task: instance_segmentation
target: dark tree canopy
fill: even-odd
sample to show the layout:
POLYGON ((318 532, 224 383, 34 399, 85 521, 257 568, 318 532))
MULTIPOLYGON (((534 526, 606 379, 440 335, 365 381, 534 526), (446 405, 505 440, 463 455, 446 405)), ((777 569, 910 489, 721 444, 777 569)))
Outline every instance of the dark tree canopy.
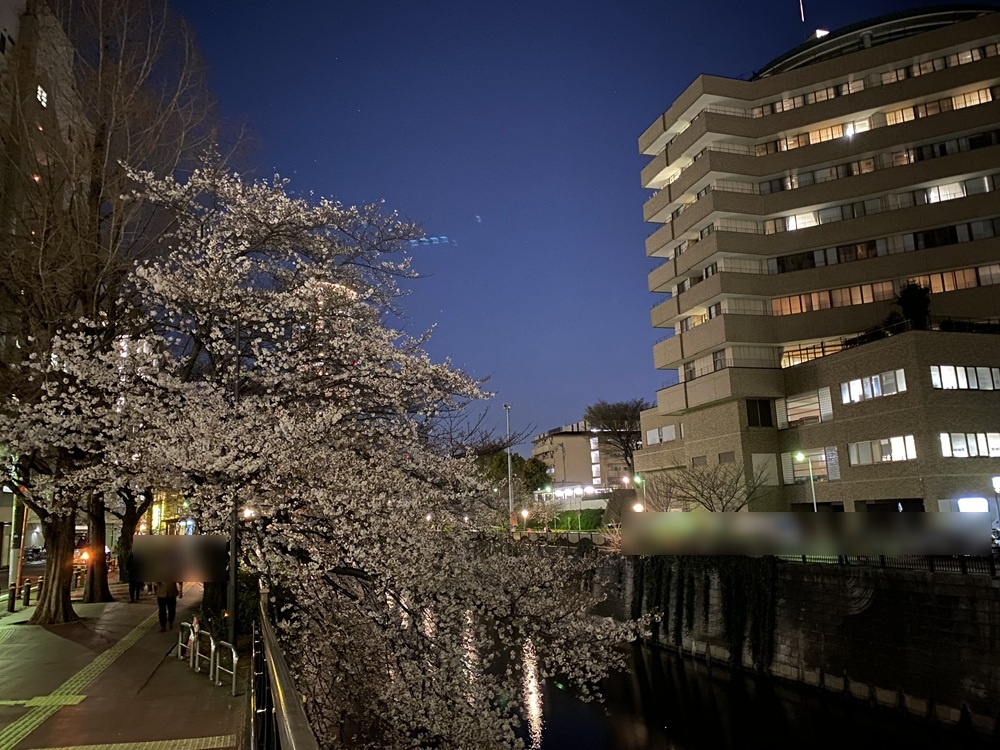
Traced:
POLYGON ((652 404, 641 398, 618 402, 608 402, 601 400, 587 407, 584 413, 584 419, 590 427, 600 430, 600 439, 610 450, 611 455, 624 461, 630 474, 634 473, 634 452, 641 438, 640 415, 642 411, 652 408, 652 404))
POLYGON ((545 462, 537 458, 533 457, 526 460, 521 469, 521 477, 524 483, 525 489, 530 492, 536 491, 547 485, 550 481, 545 462))
POLYGON ((901 288, 896 303, 900 308, 903 317, 909 321, 915 330, 925 330, 929 327, 930 317, 930 290, 911 281, 901 288))

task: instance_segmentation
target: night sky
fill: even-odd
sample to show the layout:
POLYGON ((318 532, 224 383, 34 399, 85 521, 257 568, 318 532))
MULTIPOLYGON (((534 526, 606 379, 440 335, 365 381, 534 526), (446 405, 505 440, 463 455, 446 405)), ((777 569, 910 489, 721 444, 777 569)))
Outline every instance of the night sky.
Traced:
POLYGON ((494 392, 486 422, 504 433, 502 401, 511 403, 512 430, 542 431, 580 419, 585 406, 597 400, 652 399, 667 377, 653 368, 651 344, 667 332, 649 327, 649 308, 663 297, 646 292, 646 274, 656 263, 645 257, 642 206, 649 194, 639 185, 638 137, 701 72, 741 78, 801 42, 817 28, 834 29, 875 15, 924 5, 894 0, 805 1, 806 25, 800 23, 798 0, 668 2, 419 0, 231 1, 182 0, 174 5, 193 25, 225 117, 248 122, 258 137, 258 176, 281 175, 292 179, 292 188, 356 204, 378 200, 451 243, 416 249, 413 264, 426 278, 411 283, 397 327, 415 335, 437 324, 427 350, 437 360, 447 357, 494 392))

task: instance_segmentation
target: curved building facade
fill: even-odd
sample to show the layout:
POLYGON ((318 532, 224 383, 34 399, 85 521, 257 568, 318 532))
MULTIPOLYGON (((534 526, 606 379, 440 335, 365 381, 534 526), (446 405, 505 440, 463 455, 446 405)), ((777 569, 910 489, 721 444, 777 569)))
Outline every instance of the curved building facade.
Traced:
POLYGON ((649 290, 664 297, 651 311, 651 324, 665 332, 653 351, 655 366, 668 374, 654 409, 643 415, 644 445, 636 466, 646 473, 732 461, 767 477, 767 489, 751 507, 812 509, 811 486, 821 507, 834 510, 956 510, 983 502, 1000 515, 991 477, 1000 474, 1000 198, 1000 53, 1000 12, 979 5, 940 7, 883 17, 815 37, 767 65, 749 81, 702 75, 640 136, 639 149, 650 159, 641 172, 642 185, 653 191, 642 211, 655 228, 646 241, 646 254, 662 261, 649 275, 649 290), (900 290, 910 283, 929 289, 930 319, 924 322, 896 304, 900 290))

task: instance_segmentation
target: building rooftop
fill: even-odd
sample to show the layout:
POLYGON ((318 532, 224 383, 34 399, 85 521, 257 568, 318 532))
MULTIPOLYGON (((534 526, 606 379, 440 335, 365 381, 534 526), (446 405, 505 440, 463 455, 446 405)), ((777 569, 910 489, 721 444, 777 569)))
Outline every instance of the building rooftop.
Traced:
POLYGON ((819 37, 814 35, 802 44, 769 62, 752 76, 751 80, 756 80, 776 74, 793 70, 871 47, 967 21, 986 15, 998 12, 998 6, 981 4, 961 4, 948 6, 930 6, 884 15, 846 26, 819 37))

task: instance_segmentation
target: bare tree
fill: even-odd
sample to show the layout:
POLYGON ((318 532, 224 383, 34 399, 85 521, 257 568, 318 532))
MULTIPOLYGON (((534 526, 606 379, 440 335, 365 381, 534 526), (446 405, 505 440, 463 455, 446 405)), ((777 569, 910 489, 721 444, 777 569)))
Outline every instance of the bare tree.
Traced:
POLYGON ((652 512, 665 512, 678 509, 686 509, 680 507, 674 482, 669 470, 647 473, 644 478, 644 491, 643 502, 646 510, 652 512))
POLYGON ((640 420, 640 412, 652 408, 652 404, 643 399, 633 399, 628 401, 614 402, 599 401, 587 407, 584 413, 584 419, 589 426, 600 431, 599 440, 609 447, 611 456, 621 459, 626 465, 629 474, 634 474, 634 453, 641 439, 640 420))
POLYGON ((712 512, 736 512, 747 506, 769 478, 765 470, 748 470, 742 462, 695 467, 686 466, 660 474, 660 481, 669 486, 668 495, 672 502, 685 509, 699 508, 712 512))
MULTIPOLYGON (((41 396, 24 365, 30 357, 48 358, 54 336, 75 327, 81 316, 104 324, 94 352, 108 351, 149 321, 138 315, 126 279, 136 262, 165 251, 160 241, 170 220, 148 202, 134 196, 126 166, 167 176, 188 170, 201 153, 218 141, 214 102, 208 90, 204 69, 188 27, 161 2, 140 0, 29 0, 21 17, 21 34, 0 87, 0 220, 6 228, 0 237, 0 361, 0 393, 11 395, 10 408, 28 408, 41 396)), ((68 603, 71 567, 74 512, 64 507, 56 514, 40 496, 25 495, 25 502, 41 517, 51 567, 35 622, 60 622, 72 616, 68 603)), ((104 538, 104 490, 98 486, 81 488, 94 538, 104 538)), ((107 585, 88 579, 85 599, 110 599, 107 585)), ((56 471, 68 464, 52 451, 42 450, 56 471)), ((106 569, 93 565, 87 575, 106 577, 106 569)))

